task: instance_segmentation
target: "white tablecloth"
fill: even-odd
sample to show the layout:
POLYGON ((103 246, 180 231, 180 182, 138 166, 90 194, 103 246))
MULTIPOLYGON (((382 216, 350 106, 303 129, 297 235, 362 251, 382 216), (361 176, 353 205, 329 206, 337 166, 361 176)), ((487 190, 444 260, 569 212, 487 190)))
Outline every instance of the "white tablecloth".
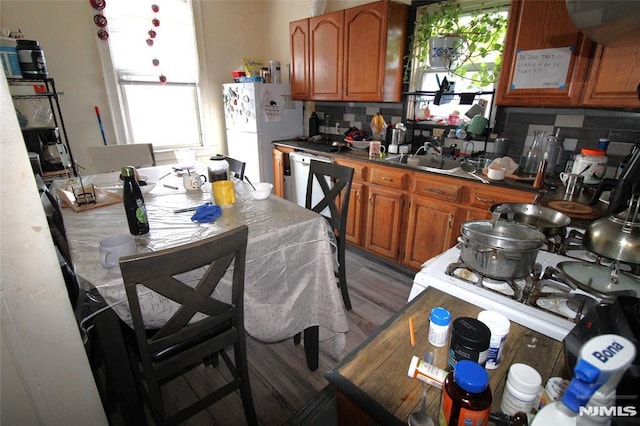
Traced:
MULTIPOLYGON (((197 206, 213 199, 208 183, 202 191, 185 191, 181 179, 166 166, 139 170, 152 182, 165 175, 152 191, 144 196, 150 224, 150 233, 136 238, 139 252, 171 247, 217 234, 243 224, 249 227, 245 277, 245 328, 252 337, 265 342, 274 342, 286 339, 312 326, 320 326, 321 347, 337 357, 344 347, 344 335, 348 330, 346 315, 334 272, 332 245, 324 217, 273 195, 265 200, 257 201, 245 196, 240 186, 236 205, 222 208, 222 216, 212 223, 200 224, 190 221, 193 212, 174 213, 175 209, 197 206), (164 185, 179 187, 178 191, 164 185)), ((94 286, 125 322, 132 324, 121 275, 118 268, 104 269, 99 262, 98 241, 109 235, 129 233, 122 202, 77 213, 66 207, 62 210, 76 273, 94 286)), ((148 327, 164 323, 175 309, 173 303, 155 293, 146 292, 141 301, 148 327)), ((93 182, 96 186, 112 187, 118 182, 117 173, 83 177, 84 184, 93 182)), ((227 298, 230 287, 230 280, 226 279, 221 296, 227 298)))

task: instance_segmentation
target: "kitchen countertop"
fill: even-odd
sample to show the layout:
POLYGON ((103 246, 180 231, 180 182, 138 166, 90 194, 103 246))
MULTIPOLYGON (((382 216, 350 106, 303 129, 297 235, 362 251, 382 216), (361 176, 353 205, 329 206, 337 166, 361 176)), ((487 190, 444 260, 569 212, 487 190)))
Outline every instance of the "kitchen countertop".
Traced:
MULTIPOLYGON (((330 141, 311 142, 304 140, 281 140, 272 142, 274 145, 324 156, 346 158, 389 167, 403 168, 408 170, 425 173, 431 173, 469 181, 480 182, 464 172, 452 173, 444 173, 432 172, 410 166, 406 164, 390 162, 378 157, 370 158, 367 150, 357 150, 340 148, 332 146, 330 141)), ((564 193, 564 188, 558 176, 554 175, 545 180, 554 183, 556 189, 547 189, 543 197, 538 201, 541 206, 549 206, 549 202, 558 201, 575 202, 588 205, 590 199, 589 190, 585 190, 580 195, 569 196, 564 193)), ((590 206, 595 210, 589 215, 569 215, 572 220, 572 226, 580 228, 586 228, 590 222, 597 218, 605 216, 607 206, 599 201, 596 205, 590 206)), ((532 196, 532 202, 539 190, 533 189, 532 182, 520 181, 512 179, 506 179, 501 181, 491 181, 489 185, 531 192, 532 196)))
MULTIPOLYGON (((378 424, 397 425, 406 425, 409 414, 417 409, 423 389, 422 382, 408 377, 407 373, 412 356, 422 357, 425 351, 432 351, 434 355, 434 365, 443 369, 447 362, 448 344, 441 348, 434 347, 428 343, 429 313, 433 307, 440 306, 447 308, 451 313, 452 319, 463 317, 475 317, 483 309, 433 288, 428 288, 405 306, 343 360, 325 375, 338 391, 338 414, 341 424, 372 424, 371 419, 378 424), (409 317, 413 317, 417 345, 411 347, 409 331, 409 317)), ((565 368, 563 344, 548 337, 512 322, 505 344, 502 361, 498 368, 488 371, 493 398, 492 412, 498 412, 509 366, 514 363, 524 363, 536 369, 542 377, 542 383, 546 383, 549 377, 562 376, 565 368)), ((427 412, 436 420, 441 391, 428 385, 427 400, 427 412)))

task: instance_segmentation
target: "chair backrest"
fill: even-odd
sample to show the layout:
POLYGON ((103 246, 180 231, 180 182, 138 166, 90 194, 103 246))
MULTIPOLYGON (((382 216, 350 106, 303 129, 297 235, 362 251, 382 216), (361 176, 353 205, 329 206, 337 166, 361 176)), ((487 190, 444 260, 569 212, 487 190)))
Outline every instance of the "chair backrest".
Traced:
POLYGON ((225 233, 181 246, 120 258, 120 265, 139 350, 145 374, 161 375, 168 373, 168 366, 163 364, 162 373, 156 373, 154 361, 164 353, 178 347, 188 347, 190 350, 179 350, 175 355, 176 361, 172 370, 179 371, 186 365, 197 361, 203 354, 192 347, 195 341, 200 345, 199 336, 210 336, 216 329, 230 323, 236 333, 243 331, 244 274, 248 228, 243 225, 225 233), (156 292, 177 303, 179 307, 168 321, 151 336, 147 334, 138 295, 150 290, 156 292), (233 266, 231 300, 226 302, 213 298, 212 294, 230 266, 233 266), (194 287, 179 280, 177 275, 205 267, 204 275, 194 287))
POLYGON ((120 171, 123 166, 133 166, 137 168, 155 166, 156 164, 152 143, 140 143, 138 144, 110 145, 93 146, 87 147, 88 152, 91 163, 90 169, 95 173, 103 173, 107 172, 120 171))
POLYGON ((343 237, 345 230, 352 182, 354 169, 349 167, 343 166, 333 163, 311 160, 310 164, 306 195, 305 207, 319 213, 328 207, 330 216, 327 219, 333 228, 338 231, 338 236, 343 237), (313 187, 314 177, 318 182, 323 194, 322 198, 313 206, 313 187), (342 191, 342 194, 340 206, 338 206, 338 197, 342 191), (332 185, 327 182, 328 177, 332 185))
POLYGON ((227 156, 223 156, 229 164, 230 171, 234 176, 240 180, 244 180, 244 175, 246 163, 236 159, 227 156))

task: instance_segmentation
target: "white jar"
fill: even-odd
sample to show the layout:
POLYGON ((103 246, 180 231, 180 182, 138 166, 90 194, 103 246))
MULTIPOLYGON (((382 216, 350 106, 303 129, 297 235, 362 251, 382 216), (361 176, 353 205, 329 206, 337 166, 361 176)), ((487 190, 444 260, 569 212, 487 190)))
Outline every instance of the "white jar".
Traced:
POLYGON ((576 174, 581 173, 584 177, 584 184, 599 184, 606 172, 607 164, 607 158, 605 154, 605 151, 593 149, 582 149, 580 154, 576 154, 572 169, 572 173, 576 174))
POLYGON ((511 365, 500 405, 500 409, 503 413, 514 416, 516 412, 521 411, 529 414, 532 410, 533 404, 538 395, 541 390, 541 376, 535 369, 525 364, 517 363, 511 365))
POLYGON ((503 315, 495 311, 482 311, 478 314, 477 319, 484 323, 490 329, 491 333, 489 351, 485 367, 487 369, 494 369, 498 367, 501 361, 505 341, 510 329, 510 321, 503 315))
POLYGON ((433 346, 442 347, 447 343, 448 333, 451 320, 450 312, 446 309, 441 307, 437 307, 431 310, 428 340, 433 346))

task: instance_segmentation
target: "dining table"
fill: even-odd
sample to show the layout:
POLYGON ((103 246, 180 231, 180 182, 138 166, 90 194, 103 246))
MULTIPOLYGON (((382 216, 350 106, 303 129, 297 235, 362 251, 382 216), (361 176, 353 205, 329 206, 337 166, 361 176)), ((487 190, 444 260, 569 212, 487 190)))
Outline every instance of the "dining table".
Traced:
MULTIPOLYGON (((206 165, 185 171, 168 165, 138 169, 140 179, 155 187, 143 194, 150 230, 147 234, 135 236, 137 252, 142 253, 178 246, 222 233, 241 225, 248 225, 244 294, 245 328, 248 335, 263 343, 279 342, 303 334, 307 365, 312 370, 318 369, 318 351, 322 349, 337 359, 344 348, 348 326, 346 314, 335 276, 336 260, 335 238, 324 217, 273 194, 262 200, 254 200, 246 183, 234 179, 236 190, 236 203, 221 207, 221 215, 211 222, 203 223, 193 220, 195 208, 214 201, 210 183, 197 190, 186 190, 183 185, 183 174, 188 173, 206 174, 206 165)), ((62 202, 63 218, 74 270, 84 288, 98 293, 102 306, 97 312, 106 311, 117 314, 118 322, 133 326, 119 267, 106 268, 101 265, 98 244, 104 237, 129 233, 125 211, 121 200, 122 184, 119 171, 57 181, 52 184, 59 195, 85 191, 95 194, 98 202, 74 209, 62 202)), ((146 326, 152 328, 162 325, 178 307, 163 296, 150 291, 139 296, 146 326)), ((225 276, 218 287, 218 296, 228 299, 232 281, 225 276)), ((195 285, 200 276, 194 270, 192 280, 195 285)), ((112 328, 108 338, 119 338, 112 328)))

